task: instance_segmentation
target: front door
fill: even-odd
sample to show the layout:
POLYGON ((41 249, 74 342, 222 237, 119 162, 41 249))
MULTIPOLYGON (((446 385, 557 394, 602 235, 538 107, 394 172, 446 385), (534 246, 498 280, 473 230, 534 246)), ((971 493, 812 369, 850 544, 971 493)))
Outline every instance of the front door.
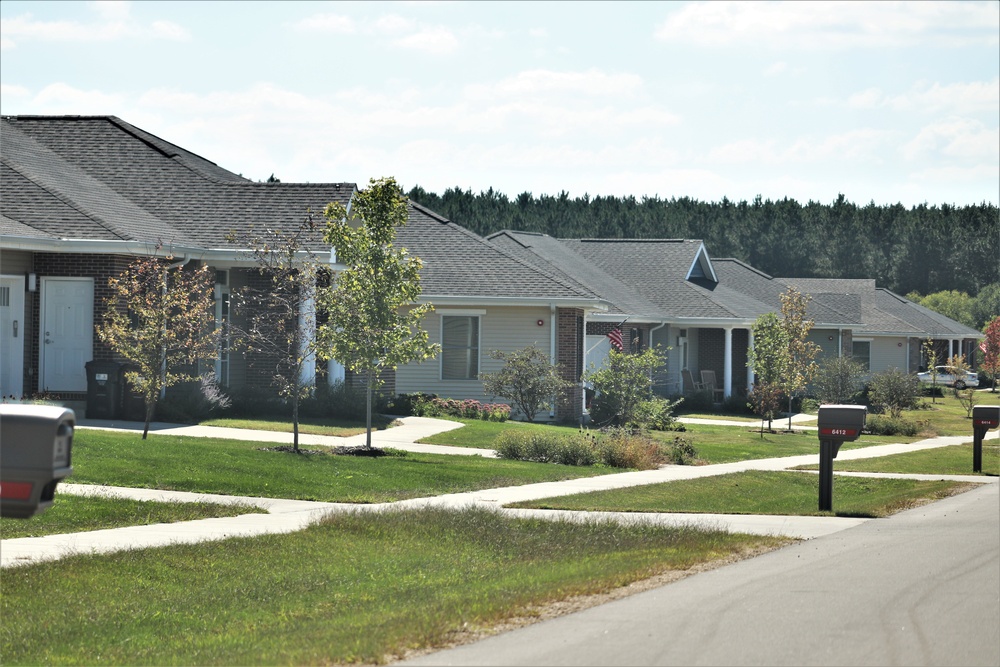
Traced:
POLYGON ((0 397, 21 397, 23 390, 24 320, 24 276, 0 276, 0 397))
POLYGON ((93 279, 47 278, 42 280, 42 317, 40 325, 41 343, 40 364, 41 368, 39 389, 43 391, 81 392, 87 391, 85 364, 93 357, 93 318, 94 286, 93 279))

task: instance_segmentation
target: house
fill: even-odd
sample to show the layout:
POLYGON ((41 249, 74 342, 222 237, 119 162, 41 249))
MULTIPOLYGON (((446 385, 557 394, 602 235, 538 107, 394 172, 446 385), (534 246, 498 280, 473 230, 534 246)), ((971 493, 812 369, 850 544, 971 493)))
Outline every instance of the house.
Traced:
MULTIPOLYGON (((714 370, 726 396, 745 391, 753 382, 746 366, 752 324, 759 315, 780 309, 779 296, 791 285, 812 296, 808 314, 816 323, 811 336, 827 354, 860 357, 873 372, 894 366, 913 372, 921 365, 920 344, 929 337, 941 342, 942 352, 970 354, 980 334, 864 280, 783 279, 770 277, 737 260, 713 258, 698 240, 556 239, 540 234, 506 231, 483 238, 411 201, 407 226, 398 231, 397 243, 422 259, 422 298, 436 307, 423 323, 442 350, 437 359, 401 366, 388 380, 388 392, 429 392, 448 397, 488 400, 478 375, 500 368, 488 353, 539 346, 578 389, 557 417, 575 418, 584 408, 580 376, 591 364, 600 365, 609 350, 608 333, 621 326, 629 346, 661 345, 672 348, 658 389, 664 393, 683 392, 682 371, 714 370)), ((111 116, 15 116, 0 120, 0 396, 45 393, 64 400, 81 400, 87 395, 86 361, 115 359, 94 333, 108 295, 107 280, 139 255, 214 268, 216 321, 229 320, 229 294, 253 278, 248 252, 227 240, 255 228, 296 229, 309 210, 319 214, 329 201, 349 205, 356 188, 353 183, 255 183, 187 150, 111 116)), ((270 386, 270 372, 255 360, 222 348, 214 364, 217 377, 229 387, 270 386)), ((334 361, 305 369, 307 383, 354 379, 334 361)), ((342 267, 318 230, 308 244, 335 271, 342 267)))
POLYGON ((934 340, 941 358, 959 353, 970 359, 981 333, 876 286, 874 280, 853 280, 774 278, 736 259, 712 259, 701 240, 615 239, 557 239, 538 233, 503 231, 487 237, 494 243, 591 291, 611 303, 609 310, 592 314, 586 323, 586 363, 599 365, 609 349, 606 333, 621 324, 626 341, 669 348, 666 371, 658 381, 660 391, 669 395, 691 390, 682 383, 685 369, 696 378, 702 370, 714 371, 725 397, 750 390, 753 379, 747 368, 747 350, 752 344, 751 327, 761 314, 780 311, 780 297, 790 286, 811 297, 806 314, 815 323, 808 339, 820 346, 822 356, 853 356, 872 372, 896 368, 912 373, 923 367, 922 344, 928 339, 934 340))
MULTIPOLYGON (((229 294, 251 278, 247 249, 234 246, 227 237, 256 228, 295 229, 309 210, 319 213, 332 200, 348 206, 356 187, 353 183, 305 184, 252 182, 184 149, 111 116, 19 117, 0 118, 2 170, 0 177, 0 267, 3 322, 0 396, 46 394, 65 400, 83 400, 87 395, 86 361, 115 359, 113 353, 93 333, 108 295, 107 278, 118 274, 136 256, 155 255, 174 262, 204 264, 216 270, 216 320, 229 319, 229 294)), ((585 313, 607 308, 593 293, 518 258, 416 203, 410 205, 408 225, 400 230, 397 242, 423 260, 422 282, 424 299, 434 304, 437 310, 424 320, 432 338, 444 347, 437 359, 400 370, 387 388, 396 392, 429 391, 453 397, 487 399, 477 375, 499 367, 487 354, 491 349, 514 350, 535 343, 566 368, 567 376, 579 376, 577 324, 585 313)), ((270 386, 267 369, 242 355, 221 351, 215 367, 217 377, 227 386, 270 386)), ((352 379, 335 361, 323 367, 307 369, 307 381, 352 379)), ((318 231, 309 248, 327 258, 332 271, 340 266, 318 231)))

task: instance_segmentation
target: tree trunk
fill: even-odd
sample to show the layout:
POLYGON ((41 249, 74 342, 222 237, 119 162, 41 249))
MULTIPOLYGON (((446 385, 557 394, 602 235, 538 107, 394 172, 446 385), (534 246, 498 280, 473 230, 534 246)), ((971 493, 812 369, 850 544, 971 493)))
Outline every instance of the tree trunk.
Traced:
POLYGON ((370 450, 372 449, 372 444, 371 440, 372 430, 371 420, 372 412, 372 370, 368 369, 366 373, 366 448, 370 450))
POLYGON ((293 396, 293 449, 297 454, 299 451, 299 406, 298 387, 295 387, 295 392, 293 396))
POLYGON ((142 439, 146 441, 151 421, 155 410, 156 401, 150 402, 147 398, 145 405, 145 421, 142 439))

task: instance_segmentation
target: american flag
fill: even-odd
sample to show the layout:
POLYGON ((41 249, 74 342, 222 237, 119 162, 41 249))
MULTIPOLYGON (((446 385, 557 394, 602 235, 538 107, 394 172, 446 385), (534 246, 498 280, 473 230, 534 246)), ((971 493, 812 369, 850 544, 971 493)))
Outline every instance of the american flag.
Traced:
POLYGON ((623 335, 620 325, 607 334, 610 344, 620 352, 622 352, 624 348, 623 343, 623 335))

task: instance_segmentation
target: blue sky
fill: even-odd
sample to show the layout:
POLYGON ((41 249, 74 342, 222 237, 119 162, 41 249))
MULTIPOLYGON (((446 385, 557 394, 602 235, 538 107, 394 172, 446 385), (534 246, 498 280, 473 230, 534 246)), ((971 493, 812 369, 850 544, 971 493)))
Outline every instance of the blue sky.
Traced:
POLYGON ((693 197, 705 200, 788 197, 829 203, 840 193, 856 203, 999 203, 1000 180, 1000 2, 585 3, 450 3, 440 2, 360 3, 4 2, 0 4, 0 108, 3 114, 112 114, 251 178, 309 182, 358 182, 385 175, 440 193, 449 186, 508 193, 693 197))

